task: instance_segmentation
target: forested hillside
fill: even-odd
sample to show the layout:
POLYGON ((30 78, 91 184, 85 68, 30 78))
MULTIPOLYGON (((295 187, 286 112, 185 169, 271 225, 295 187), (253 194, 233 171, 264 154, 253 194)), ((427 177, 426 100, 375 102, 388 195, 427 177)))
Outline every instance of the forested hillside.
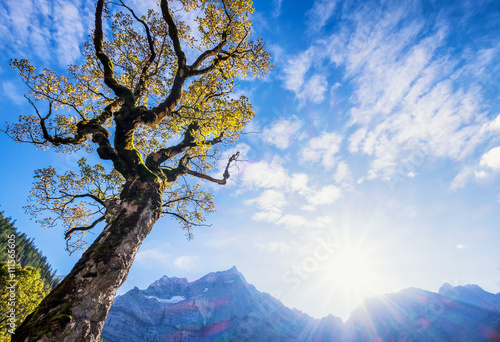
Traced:
POLYGON ((38 250, 32 238, 31 239, 24 233, 19 233, 14 224, 15 222, 10 219, 12 218, 5 217, 3 212, 0 212, 0 262, 7 262, 8 260, 7 250, 8 242, 8 236, 15 234, 16 236, 16 260, 22 267, 31 266, 40 270, 41 279, 45 282, 46 286, 52 289, 57 285, 58 281, 51 266, 47 261, 46 257, 38 250))

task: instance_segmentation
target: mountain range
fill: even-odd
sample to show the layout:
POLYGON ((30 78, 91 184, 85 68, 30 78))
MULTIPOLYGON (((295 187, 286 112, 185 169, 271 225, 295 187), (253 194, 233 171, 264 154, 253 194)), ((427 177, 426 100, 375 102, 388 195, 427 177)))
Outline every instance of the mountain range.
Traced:
POLYGON ((290 309, 268 294, 260 291, 246 281, 243 275, 234 267, 226 271, 211 273, 192 283, 183 278, 165 276, 153 283, 145 290, 135 288, 116 298, 111 308, 101 336, 105 342, 166 342, 251 341, 255 342, 294 341, 308 342, 391 341, 421 342, 430 341, 462 341, 467 342, 500 341, 500 294, 488 293, 476 285, 455 286, 444 284, 437 293, 411 288, 395 293, 368 298, 352 312, 350 317, 344 324, 340 318, 330 315, 321 319, 315 319, 296 309, 290 309))

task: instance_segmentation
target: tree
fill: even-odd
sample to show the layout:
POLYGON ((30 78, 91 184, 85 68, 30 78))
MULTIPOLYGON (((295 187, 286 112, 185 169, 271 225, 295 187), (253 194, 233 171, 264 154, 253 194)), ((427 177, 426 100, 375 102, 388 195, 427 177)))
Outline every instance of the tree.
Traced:
POLYGON ((49 293, 48 286, 43 280, 40 275, 40 271, 32 266, 21 267, 19 264, 14 264, 10 268, 8 262, 0 262, 0 288, 2 289, 0 295, 0 342, 11 341, 10 336, 20 322, 37 307, 41 300, 49 293), (11 273, 15 277, 10 277, 11 273))
POLYGON ((122 1, 108 8, 103 0, 97 0, 95 15, 95 27, 92 40, 83 46, 85 62, 82 66, 69 66, 69 75, 60 75, 46 69, 38 73, 28 60, 11 61, 30 90, 28 100, 34 108, 32 115, 21 116, 18 122, 7 126, 6 131, 15 141, 32 143, 41 148, 52 148, 64 153, 95 149, 103 163, 93 165, 84 157, 78 162, 78 169, 59 174, 51 167, 37 170, 30 204, 26 209, 45 226, 64 225, 69 252, 84 246, 83 233, 104 224, 103 230, 66 277, 42 302, 17 330, 12 341, 97 341, 116 291, 126 278, 137 251, 157 220, 166 213, 177 219, 190 237, 192 227, 203 223, 205 215, 214 210, 211 193, 203 190, 197 180, 225 184, 239 155, 235 153, 223 162, 221 179, 208 173, 220 163, 221 147, 236 141, 243 127, 254 115, 246 96, 233 95, 238 80, 247 76, 261 77, 271 68, 269 55, 260 39, 253 40, 249 15, 253 10, 251 0, 182 0, 174 4, 181 8, 174 10, 168 0, 161 0, 159 13, 151 10, 141 18, 122 1), (177 16, 178 11, 198 11, 196 40, 191 34, 191 28, 177 16), (48 101, 48 110, 42 113, 35 101, 48 101), (109 33, 103 29, 103 17, 111 22, 109 33))
POLYGON ((16 262, 20 264, 22 267, 31 266, 39 270, 41 278, 47 286, 49 288, 53 288, 59 283, 55 273, 45 257, 37 248, 34 243, 34 240, 27 237, 25 233, 19 233, 10 218, 6 218, 2 212, 0 212, 0 262, 6 262, 10 260, 8 253, 9 236, 15 235, 15 254, 16 262))

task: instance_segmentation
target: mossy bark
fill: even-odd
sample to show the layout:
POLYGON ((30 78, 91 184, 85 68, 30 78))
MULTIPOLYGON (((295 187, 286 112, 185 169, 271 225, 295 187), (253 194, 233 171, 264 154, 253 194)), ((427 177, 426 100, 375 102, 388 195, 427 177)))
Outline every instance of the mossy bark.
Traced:
POLYGON ((162 182, 158 179, 145 182, 135 179, 126 183, 121 199, 112 210, 108 209, 106 226, 101 234, 82 256, 68 275, 41 303, 37 309, 20 325, 12 337, 12 341, 52 341, 56 342, 99 341, 99 337, 109 310, 118 289, 125 280, 140 245, 160 216, 161 206, 162 182))

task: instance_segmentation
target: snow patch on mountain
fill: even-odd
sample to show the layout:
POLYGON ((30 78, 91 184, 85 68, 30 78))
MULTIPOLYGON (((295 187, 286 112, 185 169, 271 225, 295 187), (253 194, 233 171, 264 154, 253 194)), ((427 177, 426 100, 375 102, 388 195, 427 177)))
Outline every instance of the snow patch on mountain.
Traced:
POLYGON ((168 299, 164 299, 153 296, 144 296, 149 299, 154 299, 158 301, 158 302, 174 304, 185 300, 187 299, 183 296, 174 296, 168 299))

